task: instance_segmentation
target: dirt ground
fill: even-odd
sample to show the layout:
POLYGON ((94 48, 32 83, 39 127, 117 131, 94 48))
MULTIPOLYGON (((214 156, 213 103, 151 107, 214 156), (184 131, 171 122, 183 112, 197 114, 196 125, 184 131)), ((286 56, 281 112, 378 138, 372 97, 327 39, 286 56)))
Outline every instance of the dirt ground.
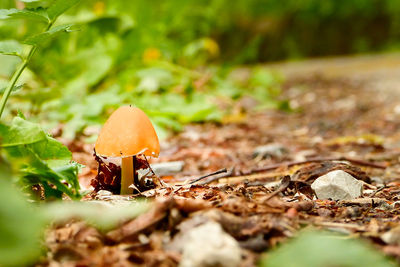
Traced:
MULTIPOLYGON (((160 157, 154 162, 183 161, 184 165, 182 172, 162 177, 170 185, 148 191, 143 196, 156 200, 153 209, 109 232, 103 233, 79 221, 57 226, 48 231, 46 239, 48 253, 39 266, 177 266, 185 256, 183 247, 185 232, 207 221, 217 222, 241 247, 241 266, 254 266, 262 253, 295 235, 298 230, 311 225, 320 228, 358 236, 369 241, 386 254, 396 258, 400 263, 400 240, 389 242, 381 236, 400 225, 400 54, 312 60, 299 62, 272 64, 268 67, 281 71, 286 77, 282 98, 288 99, 295 112, 266 111, 247 114, 231 123, 190 125, 182 132, 162 142, 160 157), (317 199, 309 186, 318 176, 337 169, 346 171, 365 183, 363 197, 353 200, 336 201, 317 199), (227 172, 205 178, 191 185, 186 182, 201 176, 225 168, 227 172), (273 144, 275 148, 256 154, 256 148, 273 144)), ((81 182, 87 185, 98 169, 92 155, 92 146, 74 144, 69 147, 73 149, 75 160, 88 166, 81 175, 81 182)), ((251 101, 245 99, 237 104, 245 111, 251 101)), ((237 72, 246 74, 245 68, 237 72)), ((127 202, 133 197, 125 197, 127 202)))

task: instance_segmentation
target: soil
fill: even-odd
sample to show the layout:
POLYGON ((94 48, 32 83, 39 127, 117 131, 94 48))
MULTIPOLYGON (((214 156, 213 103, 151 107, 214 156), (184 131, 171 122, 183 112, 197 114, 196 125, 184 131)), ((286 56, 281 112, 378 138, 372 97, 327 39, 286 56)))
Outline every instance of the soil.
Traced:
MULTIPOLYGON (((179 245, 179 236, 190 228, 190 223, 201 218, 218 222, 227 233, 238 241, 242 250, 242 266, 254 266, 262 254, 293 236, 301 229, 312 226, 362 238, 400 263, 400 243, 387 243, 382 239, 382 235, 400 224, 400 54, 386 55, 314 60, 294 63, 274 64, 268 66, 285 74, 286 80, 282 87, 284 99, 288 99, 295 110, 291 112, 270 110, 247 113, 246 117, 240 116, 228 123, 187 125, 183 131, 162 142, 161 155, 155 162, 184 161, 184 169, 177 174, 161 177, 168 185, 142 193, 145 197, 153 199, 154 204, 151 210, 109 232, 101 232, 79 220, 52 227, 46 234, 47 255, 39 265, 61 266, 178 266, 182 256, 182 250, 179 245), (364 193, 360 199, 338 201, 317 199, 309 185, 320 175, 336 169, 345 170, 364 183, 364 193), (269 144, 278 144, 279 150, 265 155, 254 155, 255 148, 269 144), (205 178, 193 184, 187 183, 200 176, 216 171, 227 168, 227 172, 205 178)), ((92 154, 93 146, 81 144, 77 139, 71 147, 74 151, 74 159, 87 166, 80 178, 83 185, 88 185, 97 172, 97 166, 92 154)), ((239 110, 247 110, 250 100, 245 99, 237 103, 239 110)), ((247 70, 243 68, 240 72, 245 74, 247 70)))

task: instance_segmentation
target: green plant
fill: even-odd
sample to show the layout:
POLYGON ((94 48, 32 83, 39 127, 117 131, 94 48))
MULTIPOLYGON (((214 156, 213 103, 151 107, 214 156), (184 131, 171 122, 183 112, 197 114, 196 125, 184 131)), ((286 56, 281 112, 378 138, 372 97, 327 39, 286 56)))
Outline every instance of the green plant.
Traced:
MULTIPOLYGON (((1 147, 8 158, 18 166, 18 172, 20 175, 18 182, 23 188, 29 190, 34 185, 41 185, 44 191, 44 196, 48 198, 61 198, 63 193, 74 199, 80 198, 79 185, 77 178, 79 168, 79 164, 72 162, 72 154, 65 146, 45 133, 39 125, 27 121, 21 114, 20 116, 14 118, 11 125, 0 124, 1 147)), ((0 54, 19 57, 21 61, 4 91, 0 103, 0 117, 2 115, 11 92, 23 86, 16 84, 30 61, 35 52, 41 44, 57 34, 61 32, 68 32, 71 28, 72 24, 53 26, 59 16, 75 4, 80 0, 55 0, 46 8, 41 7, 20 9, 0 9, 0 19, 24 19, 36 21, 46 24, 44 32, 26 37, 24 43, 30 46, 25 54, 23 52, 22 45, 18 42, 14 40, 0 41, 0 54)), ((28 6, 31 1, 24 1, 28 6)))
MULTIPOLYGON (((35 9, 25 9, 21 10, 15 9, 0 9, 0 18, 5 19, 20 19, 37 20, 46 24, 45 31, 41 33, 27 37, 24 41, 25 44, 30 45, 30 47, 26 55, 23 55, 21 47, 19 43, 13 40, 5 41, 0 42, 0 53, 7 55, 17 56, 21 58, 22 62, 14 73, 0 100, 0 119, 2 115, 9 97, 12 91, 15 90, 17 82, 26 67, 40 44, 44 42, 48 39, 61 32, 68 32, 72 25, 70 24, 53 27, 53 25, 61 14, 81 0, 56 0, 46 9, 39 8, 35 9)), ((32 1, 26 0, 25 2, 30 2, 32 1)))
MULTIPOLYGON (((39 122, 46 130, 63 123, 62 134, 64 138, 74 139, 76 135, 82 135, 87 126, 100 126, 113 109, 125 104, 134 104, 145 110, 156 125, 159 135, 164 136, 170 131, 179 131, 187 123, 211 121, 219 122, 232 111, 233 100, 249 95, 260 100, 259 108, 281 108, 281 101, 277 101, 280 79, 267 85, 237 84, 228 74, 233 67, 215 65, 222 54, 221 46, 213 35, 214 30, 230 30, 231 24, 223 21, 232 21, 238 16, 237 11, 246 6, 244 2, 227 5, 225 0, 209 2, 202 0, 198 2, 177 0, 167 1, 117 1, 87 0, 58 19, 58 23, 65 25, 77 25, 81 30, 71 32, 41 43, 36 56, 32 58, 26 72, 21 77, 21 81, 12 93, 9 109, 4 112, 3 117, 9 118, 19 110, 28 116, 29 120, 39 122), (221 100, 230 103, 222 109, 218 106, 221 100), (228 7, 228 13, 221 12, 228 7), (24 90, 19 89, 23 83, 24 90), (199 20, 202 24, 197 27, 199 20)), ((0 36, 22 40, 26 40, 26 31, 39 30, 37 26, 19 20, 9 24, 0 24, 0 36)), ((4 74, 0 76, 0 88, 10 69, 14 67, 15 63, 0 57, 0 61, 4 64, 4 74)), ((35 8, 44 6, 45 1, 36 1, 35 8)), ((87 136, 87 141, 95 140, 95 136, 87 136)), ((268 76, 268 70, 263 70, 264 74, 268 76)))
POLYGON ((44 132, 39 125, 30 122, 20 117, 15 117, 10 126, 0 124, 0 135, 2 139, 1 147, 9 160, 13 161, 17 167, 20 179, 17 181, 25 190, 29 191, 31 186, 39 184, 43 187, 45 198, 61 198, 63 193, 74 199, 80 198, 79 185, 77 178, 79 168, 79 164, 72 162, 72 154, 65 146, 44 132))

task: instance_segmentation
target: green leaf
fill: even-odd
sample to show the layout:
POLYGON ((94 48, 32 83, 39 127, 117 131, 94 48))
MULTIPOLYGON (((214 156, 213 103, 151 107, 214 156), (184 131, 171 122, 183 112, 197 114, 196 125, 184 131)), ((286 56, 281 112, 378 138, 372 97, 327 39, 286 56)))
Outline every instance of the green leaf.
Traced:
POLYGON ((21 57, 23 49, 20 43, 14 40, 3 40, 5 41, 0 41, 0 54, 17 56, 21 57))
POLYGON ((69 162, 70 161, 72 157, 72 153, 68 150, 69 149, 57 140, 51 137, 47 136, 45 140, 32 144, 32 148, 39 157, 44 160, 60 160, 69 162))
POLYGON ((0 124, 1 147, 8 147, 15 146, 32 144, 37 142, 46 140, 47 136, 40 126, 36 124, 27 121, 19 117, 15 117, 12 122, 11 127, 6 126, 2 124, 0 124))
POLYGON ((64 193, 73 199, 77 199, 80 197, 79 192, 79 183, 77 182, 78 166, 76 165, 66 169, 60 170, 50 168, 50 166, 35 153, 29 148, 24 149, 24 154, 28 160, 27 163, 22 165, 20 171, 22 175, 24 184, 29 185, 42 184, 45 190, 45 194, 46 198, 61 198, 63 192, 64 193), (51 188, 53 184, 57 189, 51 188), (68 185, 64 184, 64 182, 70 183, 68 185))
POLYGON ((306 231, 296 238, 283 245, 266 256, 258 266, 265 267, 278 267, 282 266, 291 267, 314 267, 337 266, 355 267, 362 266, 387 267, 394 266, 380 253, 360 240, 348 239, 343 239, 343 237, 322 232, 316 232, 306 231))
POLYGON ((29 19, 38 20, 44 22, 49 22, 49 20, 45 13, 43 13, 41 8, 40 11, 29 10, 27 9, 20 10, 16 9, 0 9, 0 19, 29 19))
POLYGON ((80 0, 55 0, 52 5, 48 8, 47 12, 50 19, 53 20, 63 13, 67 11, 68 9, 77 4, 80 0))
POLYGON ((40 44, 49 39, 60 33, 65 32, 70 32, 72 24, 68 24, 64 25, 61 25, 53 28, 45 32, 35 35, 29 37, 23 42, 26 44, 32 45, 36 45, 40 44))
POLYGON ((21 161, 20 172, 22 179, 22 184, 26 186, 37 184, 41 184, 45 190, 46 197, 53 197, 60 198, 63 192, 74 199, 80 197, 79 192, 80 187, 77 179, 77 175, 80 167, 77 163, 71 162, 72 156, 71 152, 65 146, 55 139, 49 136, 43 131, 39 125, 27 121, 17 116, 12 122, 11 126, 0 124, 0 134, 2 141, 1 145, 12 159, 17 159, 21 161))
POLYGON ((38 209, 28 203, 10 182, 12 175, 5 166, 4 162, 0 158, 0 266, 27 266, 37 259, 40 254, 41 250, 40 238, 43 232, 44 222, 42 215, 38 209))

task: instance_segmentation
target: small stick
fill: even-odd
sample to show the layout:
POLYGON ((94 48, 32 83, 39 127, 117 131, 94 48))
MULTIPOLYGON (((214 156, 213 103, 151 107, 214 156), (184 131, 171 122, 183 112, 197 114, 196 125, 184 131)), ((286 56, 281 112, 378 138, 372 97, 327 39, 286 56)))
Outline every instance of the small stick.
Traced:
POLYGON ((284 191, 289 186, 290 182, 290 176, 287 175, 282 178, 281 183, 278 188, 278 189, 273 192, 267 196, 263 199, 263 202, 265 202, 269 200, 278 194, 284 191))
POLYGON ((188 183, 189 184, 193 184, 199 181, 208 177, 216 175, 222 173, 226 173, 227 171, 227 169, 225 168, 222 169, 214 172, 200 177, 193 180, 188 183))
POLYGON ((277 169, 283 166, 289 167, 297 165, 305 164, 309 163, 327 161, 346 161, 359 165, 371 167, 381 169, 385 169, 386 167, 384 165, 366 161, 344 157, 340 157, 336 158, 332 157, 318 157, 316 158, 311 158, 307 160, 301 161, 295 161, 279 163, 255 169, 251 171, 252 173, 259 172, 268 171, 272 170, 277 169))
POLYGON ((144 155, 145 160, 148 168, 149 168, 153 175, 158 177, 158 175, 156 175, 152 168, 151 167, 151 166, 148 161, 146 156, 144 155))
MULTIPOLYGON (((200 177, 193 180, 186 184, 193 184, 205 178, 222 173, 228 172, 227 171, 227 169, 225 168, 222 169, 217 171, 200 177)), ((180 190, 185 186, 185 184, 183 185, 178 186, 178 188, 173 192, 176 193, 180 190)))
POLYGON ((212 181, 217 181, 224 178, 229 177, 231 174, 232 176, 233 170, 234 172, 234 167, 233 167, 231 168, 227 171, 227 172, 222 175, 218 175, 214 177, 213 177, 210 179, 203 181, 200 183, 198 184, 202 185, 204 185, 214 182, 212 181))
POLYGON ((371 197, 373 197, 379 192, 388 187, 385 185, 383 185, 383 186, 374 191, 370 196, 371 197))

